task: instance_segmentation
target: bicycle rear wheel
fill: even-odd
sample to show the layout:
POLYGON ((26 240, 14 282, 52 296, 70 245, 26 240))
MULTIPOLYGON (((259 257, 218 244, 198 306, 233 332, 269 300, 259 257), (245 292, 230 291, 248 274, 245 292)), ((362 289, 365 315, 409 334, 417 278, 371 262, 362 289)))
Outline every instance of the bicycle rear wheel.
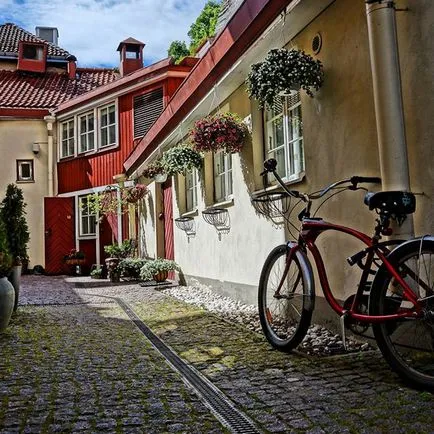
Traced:
POLYGON ((306 256, 302 251, 297 251, 288 264, 289 245, 280 245, 271 251, 264 264, 260 278, 258 295, 259 315, 263 332, 270 344, 281 351, 289 352, 301 342, 306 334, 311 321, 312 312, 314 307, 315 293, 312 269, 306 256))
MULTIPOLYGON (((373 325, 373 330, 378 346, 389 364, 404 380, 414 386, 434 391, 434 241, 431 237, 422 241, 420 239, 412 240, 398 247, 387 257, 399 271, 400 275, 406 282, 420 301, 422 308, 422 314, 420 318, 397 320, 373 325)), ((383 265, 379 270, 372 285, 370 303, 370 314, 375 315, 385 315, 395 313, 402 309, 413 309, 413 304, 403 298, 403 288, 387 272, 383 265)))

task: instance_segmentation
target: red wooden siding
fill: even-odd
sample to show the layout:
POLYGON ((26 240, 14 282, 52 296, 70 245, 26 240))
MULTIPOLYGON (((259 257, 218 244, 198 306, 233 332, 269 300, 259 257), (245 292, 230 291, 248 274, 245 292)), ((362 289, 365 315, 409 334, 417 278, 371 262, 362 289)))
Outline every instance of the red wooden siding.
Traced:
POLYGON ((118 101, 118 125, 119 147, 114 149, 88 156, 84 156, 73 158, 58 162, 58 185, 59 193, 64 193, 112 184, 114 175, 124 173, 123 164, 137 143, 134 143, 133 136, 133 101, 134 97, 154 90, 163 87, 163 107, 167 106, 168 102, 179 86, 184 79, 182 78, 168 78, 158 83, 120 97, 118 101))
POLYGON ((45 237, 45 269, 48 274, 63 274, 69 271, 67 267, 63 262, 63 258, 71 249, 75 248, 75 233, 74 202, 74 198, 44 198, 44 215, 45 237))
POLYGON ((172 192, 172 183, 171 178, 163 184, 163 194, 164 208, 163 212, 164 218, 164 236, 165 254, 165 258, 170 259, 174 259, 174 245, 173 222, 173 215, 172 192))

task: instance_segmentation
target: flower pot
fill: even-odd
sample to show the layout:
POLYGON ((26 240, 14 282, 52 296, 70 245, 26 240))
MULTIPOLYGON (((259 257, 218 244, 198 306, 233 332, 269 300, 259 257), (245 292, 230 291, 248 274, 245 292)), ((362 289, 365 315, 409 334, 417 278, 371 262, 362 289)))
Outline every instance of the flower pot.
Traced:
POLYGON ((167 180, 167 176, 169 176, 166 174, 156 174, 154 178, 155 182, 158 183, 163 183, 167 180))
POLYGON ((80 259, 75 258, 71 259, 68 259, 64 262, 68 265, 84 265, 85 263, 85 259, 80 259))
POLYGON ((22 269, 22 265, 17 265, 12 268, 12 270, 8 278, 9 282, 11 283, 14 288, 15 293, 14 302, 14 306, 13 311, 17 311, 19 297, 20 287, 22 269))
POLYGON ((13 285, 9 281, 6 277, 2 277, 4 278, 0 278, 0 331, 5 330, 8 325, 13 312, 15 300, 15 293, 13 285))
POLYGON ((168 277, 168 272, 166 271, 161 271, 152 277, 157 282, 164 282, 168 277))

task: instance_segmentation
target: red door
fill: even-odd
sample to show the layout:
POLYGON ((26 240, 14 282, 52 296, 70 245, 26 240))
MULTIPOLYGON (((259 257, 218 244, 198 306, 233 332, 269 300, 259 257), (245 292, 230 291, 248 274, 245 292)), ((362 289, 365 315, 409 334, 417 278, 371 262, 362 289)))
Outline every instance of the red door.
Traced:
POLYGON ((44 198, 44 214, 45 236, 45 269, 47 274, 61 274, 65 273, 65 266, 63 262, 63 258, 71 249, 75 248, 75 238, 74 197, 61 198, 56 197, 54 198, 44 198))
MULTIPOLYGON (((171 178, 164 183, 162 187, 163 191, 163 204, 164 226, 164 242, 165 258, 174 260, 174 244, 173 221, 173 215, 172 192, 172 182, 171 178)), ((173 279, 175 277, 173 272, 169 274, 169 278, 173 279)))

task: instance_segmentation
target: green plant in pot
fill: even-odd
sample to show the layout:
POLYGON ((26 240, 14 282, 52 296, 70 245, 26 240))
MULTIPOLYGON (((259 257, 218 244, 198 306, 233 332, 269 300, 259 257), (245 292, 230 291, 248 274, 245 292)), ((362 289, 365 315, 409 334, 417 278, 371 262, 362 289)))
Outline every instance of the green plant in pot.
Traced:
POLYGON ((161 282, 166 280, 170 271, 180 271, 180 267, 175 261, 167 259, 159 258, 154 259, 156 260, 150 260, 146 262, 143 266, 140 271, 140 276, 142 280, 146 281, 150 281, 154 280, 157 282, 161 282))
POLYGON ((15 291, 12 283, 8 280, 12 267, 12 258, 9 252, 5 226, 2 220, 0 218, 0 331, 3 331, 8 325, 14 309, 15 299, 15 291))
POLYGON ((4 222, 8 246, 12 259, 13 268, 11 273, 8 277, 15 289, 15 296, 14 311, 17 309, 19 296, 20 280, 23 262, 27 264, 28 260, 27 246, 30 239, 30 236, 26 219, 25 203, 22 190, 14 184, 8 184, 5 197, 0 205, 0 217, 4 222))
POLYGON ((309 96, 313 97, 313 90, 319 90, 323 83, 324 75, 322 63, 311 56, 300 50, 289 50, 282 48, 280 49, 273 49, 269 51, 264 61, 259 63, 253 64, 246 80, 249 96, 258 100, 259 104, 261 108, 267 105, 271 106, 277 96, 290 94, 295 90, 303 89, 309 96))
POLYGON ((180 174, 185 174, 191 171, 195 168, 200 169, 203 164, 203 156, 189 145, 187 144, 180 144, 168 149, 162 154, 161 162, 164 172, 169 175, 180 174))
POLYGON ((167 173, 164 172, 164 169, 162 165, 161 159, 160 159, 148 164, 143 171, 142 175, 146 178, 150 179, 154 179, 157 182, 164 182, 167 178, 167 173))
POLYGON ((108 274, 110 281, 115 282, 119 282, 120 278, 121 272, 119 265, 122 259, 132 256, 135 250, 135 246, 133 240, 128 239, 123 241, 120 245, 115 243, 115 244, 104 246, 104 251, 110 256, 105 260, 108 274))

